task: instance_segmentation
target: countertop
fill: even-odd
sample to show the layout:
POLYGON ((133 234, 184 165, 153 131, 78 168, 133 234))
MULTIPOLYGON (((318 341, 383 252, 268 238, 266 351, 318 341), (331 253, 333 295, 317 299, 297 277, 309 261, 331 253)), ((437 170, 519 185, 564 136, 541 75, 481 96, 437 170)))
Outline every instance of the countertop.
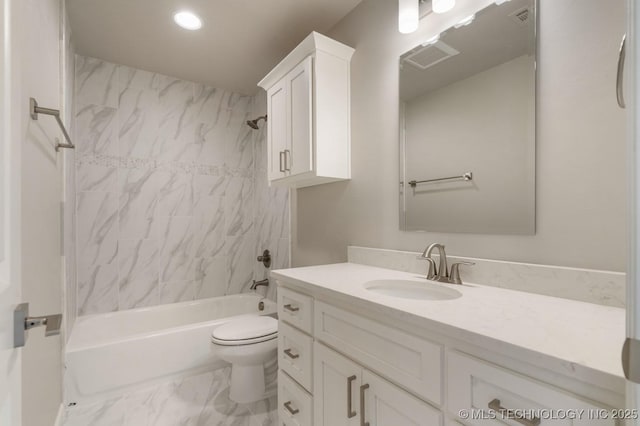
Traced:
POLYGON ((316 296, 323 294, 349 302, 356 303, 372 311, 416 324, 420 324, 453 338, 477 344, 483 342, 511 352, 505 355, 527 360, 581 380, 607 382, 616 388, 624 384, 620 355, 625 336, 625 309, 618 308, 469 283, 458 285, 436 283, 457 290, 463 295, 457 299, 432 301, 405 299, 377 294, 364 288, 365 282, 383 279, 401 279, 425 282, 424 276, 398 271, 351 263, 342 263, 272 271, 272 277, 292 286, 307 290, 316 296))

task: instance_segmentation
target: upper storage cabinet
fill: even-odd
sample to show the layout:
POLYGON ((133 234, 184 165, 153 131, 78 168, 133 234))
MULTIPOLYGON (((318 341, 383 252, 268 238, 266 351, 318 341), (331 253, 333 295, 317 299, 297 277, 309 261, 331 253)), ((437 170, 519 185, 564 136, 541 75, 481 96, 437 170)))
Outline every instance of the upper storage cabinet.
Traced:
POLYGON ((259 86, 267 91, 268 115, 268 173, 270 183, 294 187, 302 187, 342 180, 350 179, 350 60, 355 50, 313 31, 260 82, 259 86))

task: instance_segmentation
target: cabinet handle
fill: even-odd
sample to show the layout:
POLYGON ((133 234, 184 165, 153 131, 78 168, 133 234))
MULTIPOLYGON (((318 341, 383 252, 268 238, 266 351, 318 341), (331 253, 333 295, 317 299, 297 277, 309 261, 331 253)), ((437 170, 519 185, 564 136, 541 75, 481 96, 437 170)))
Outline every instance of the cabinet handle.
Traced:
POLYGON ((298 354, 294 354, 292 351, 292 349, 285 349, 284 352, 288 357, 292 359, 296 359, 299 358, 300 355, 298 354))
POLYGON ((284 163, 284 167, 286 171, 291 171, 291 151, 287 149, 285 150, 284 151, 284 156, 285 160, 284 163))
POLYGON ((356 379, 356 377, 357 376, 353 375, 347 378, 347 418, 352 418, 356 416, 357 414, 356 412, 352 410, 352 384, 356 379))
POLYGON ((284 163, 283 158, 285 154, 284 151, 280 151, 279 154, 279 171, 284 173, 286 170, 284 167, 284 163))
POLYGON ((287 304, 283 306, 284 309, 290 312, 295 312, 299 311, 299 308, 297 307, 292 306, 291 304, 287 304))
POLYGON ((292 408, 292 401, 288 401, 283 404, 285 408, 286 409, 292 414, 290 415, 294 415, 298 413, 299 413, 299 409, 292 408))
POLYGON ((496 398, 488 403, 488 408, 489 408, 503 415, 508 415, 510 419, 511 419, 523 425, 528 426, 536 426, 540 425, 541 421, 539 417, 534 417, 530 419, 527 418, 518 413, 501 406, 500 400, 496 398))
POLYGON ((624 97, 623 87, 624 67, 626 56, 626 34, 623 36, 619 50, 619 54, 617 66, 616 87, 616 94, 618 105, 622 108, 626 108, 624 97))
POLYGON ((365 391, 370 387, 369 384, 365 384, 360 386, 360 425, 363 426, 369 426, 369 422, 365 422, 365 391))

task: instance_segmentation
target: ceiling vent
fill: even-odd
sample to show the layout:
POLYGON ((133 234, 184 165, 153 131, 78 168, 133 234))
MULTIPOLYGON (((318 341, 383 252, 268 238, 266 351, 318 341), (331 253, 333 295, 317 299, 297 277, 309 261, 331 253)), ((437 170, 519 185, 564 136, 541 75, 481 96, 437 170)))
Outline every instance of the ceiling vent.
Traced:
POLYGON ((517 10, 509 15, 510 18, 516 22, 521 25, 525 25, 529 20, 530 15, 530 11, 527 7, 517 10))
POLYGON ((404 60, 406 62, 422 70, 425 70, 443 61, 460 53, 460 52, 440 40, 438 42, 421 47, 414 52, 408 55, 404 60))

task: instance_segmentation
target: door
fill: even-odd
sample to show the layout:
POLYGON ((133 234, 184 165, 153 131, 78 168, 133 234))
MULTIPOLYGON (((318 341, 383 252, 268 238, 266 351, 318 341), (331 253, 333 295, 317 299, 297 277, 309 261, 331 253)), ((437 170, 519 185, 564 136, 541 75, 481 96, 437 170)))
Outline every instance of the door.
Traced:
POLYGON ((362 376, 361 399, 364 395, 364 410, 360 413, 365 417, 361 420, 365 425, 368 421, 370 426, 395 426, 399 425, 408 426, 429 426, 442 424, 441 413, 428 404, 367 370, 364 370, 362 376))
POLYGON ((268 167, 269 181, 281 178, 285 176, 285 151, 288 145, 287 138, 288 140, 287 132, 288 124, 286 82, 284 78, 268 91, 267 97, 268 99, 268 123, 267 127, 268 131, 268 167))
POLYGON ((289 94, 290 128, 289 146, 286 153, 286 169, 289 175, 293 176, 312 171, 313 167, 312 91, 312 67, 313 57, 310 56, 293 69, 285 78, 289 94))
MULTIPOLYGON (((640 85, 638 81, 640 69, 638 62, 640 55, 640 35, 636 30, 640 25, 640 9, 634 0, 629 0, 627 4, 629 16, 626 43, 626 61, 623 75, 625 76, 624 87, 618 87, 619 91, 623 93, 624 99, 621 105, 626 107, 628 121, 629 195, 629 251, 627 273, 627 340, 623 354, 623 365, 627 379, 627 409, 640 409, 640 249, 640 140, 640 120, 637 115, 640 85)), ((640 426, 640 419, 628 420, 627 424, 640 426)))
POLYGON ((21 425, 21 379, 22 357, 21 350, 13 348, 13 310, 20 301, 21 291, 19 272, 20 256, 17 231, 20 225, 18 189, 20 169, 20 162, 10 161, 12 154, 19 151, 19 146, 13 136, 17 130, 12 115, 12 97, 11 86, 7 84, 12 66, 10 46, 13 41, 9 39, 10 31, 5 26, 8 22, 7 14, 10 0, 0 0, 0 59, 1 63, 0 100, 0 215, 0 425, 21 425))
POLYGON ((361 367, 348 359, 323 345, 316 342, 314 348, 314 426, 342 426, 351 425, 356 426, 360 424, 359 396, 358 392, 361 384, 361 367))

